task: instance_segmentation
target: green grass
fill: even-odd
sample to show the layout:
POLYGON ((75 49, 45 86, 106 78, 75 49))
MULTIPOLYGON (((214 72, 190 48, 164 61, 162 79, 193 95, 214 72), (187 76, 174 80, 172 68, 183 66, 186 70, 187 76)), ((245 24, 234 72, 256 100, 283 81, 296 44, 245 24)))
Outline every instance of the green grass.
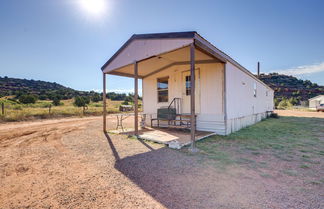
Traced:
MULTIPOLYGON (((288 162, 293 162, 297 161, 303 164, 303 162, 315 164, 321 163, 317 160, 323 156, 324 145, 324 141, 319 139, 320 136, 316 134, 323 132, 324 126, 324 119, 316 118, 281 117, 280 117, 279 119, 270 118, 260 122, 252 126, 243 129, 228 136, 213 136, 201 141, 197 142, 197 148, 201 150, 200 154, 218 163, 226 165, 235 164, 247 164, 253 167, 261 167, 260 163, 255 162, 253 159, 263 154, 271 155, 279 160, 288 162)), ((284 171, 285 174, 295 175, 294 172, 284 171)), ((302 168, 306 168, 305 164, 302 168)))

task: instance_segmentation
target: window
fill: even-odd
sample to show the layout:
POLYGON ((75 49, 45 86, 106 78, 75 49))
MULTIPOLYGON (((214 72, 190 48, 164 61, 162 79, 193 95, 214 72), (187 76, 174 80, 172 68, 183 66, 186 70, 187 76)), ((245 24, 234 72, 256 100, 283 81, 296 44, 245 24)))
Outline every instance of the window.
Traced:
POLYGON ((185 77, 186 81, 185 80, 186 90, 186 94, 187 96, 191 95, 191 76, 190 75, 185 77))
POLYGON ((254 93, 254 97, 257 97, 257 86, 255 82, 253 86, 254 88, 254 92, 253 90, 254 93))
POLYGON ((161 78, 157 79, 157 84, 158 98, 158 102, 168 102, 168 79, 170 78, 166 77, 165 78, 161 78))

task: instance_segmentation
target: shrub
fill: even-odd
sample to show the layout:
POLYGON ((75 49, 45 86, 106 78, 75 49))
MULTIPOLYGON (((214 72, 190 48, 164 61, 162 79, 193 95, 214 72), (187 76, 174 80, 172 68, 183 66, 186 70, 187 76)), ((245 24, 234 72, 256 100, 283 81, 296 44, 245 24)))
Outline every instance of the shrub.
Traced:
POLYGON ((123 103, 122 101, 122 105, 129 105, 129 102, 128 101, 124 101, 123 103))
POLYGON ((59 106, 61 103, 59 99, 58 98, 54 98, 52 102, 53 105, 55 106, 59 106))
POLYGON ((96 94, 93 95, 91 99, 93 103, 94 102, 98 102, 102 100, 101 99, 100 95, 96 93, 96 94))
POLYGON ((37 101, 37 97, 34 95, 21 95, 19 98, 19 102, 25 104, 32 104, 36 102, 37 101))
POLYGON ((277 113, 273 113, 273 111, 270 115, 270 118, 279 118, 279 115, 277 113))
POLYGON ((86 106, 86 103, 83 97, 77 96, 76 96, 74 100, 74 105, 78 107, 82 107, 86 106))
POLYGON ((279 101, 278 108, 279 109, 284 109, 291 108, 293 106, 289 100, 285 99, 283 99, 280 103, 279 101))

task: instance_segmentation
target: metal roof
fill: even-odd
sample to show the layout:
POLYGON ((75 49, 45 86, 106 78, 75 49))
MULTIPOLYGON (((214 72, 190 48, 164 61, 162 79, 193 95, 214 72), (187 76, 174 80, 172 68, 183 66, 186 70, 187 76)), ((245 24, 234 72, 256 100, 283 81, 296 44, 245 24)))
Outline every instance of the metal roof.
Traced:
MULTIPOLYGON (((222 51, 220 50, 208 41, 205 39, 195 31, 187 31, 185 32, 176 32, 160 33, 140 34, 136 34, 132 35, 112 57, 104 64, 101 68, 102 71, 134 40, 149 39, 193 39, 196 45, 204 49, 204 50, 218 59, 223 62, 229 62, 231 63, 244 72, 265 86, 273 91, 269 86, 259 79, 252 73, 241 65, 228 55, 222 51)), ((136 60, 139 61, 141 60, 136 60)))

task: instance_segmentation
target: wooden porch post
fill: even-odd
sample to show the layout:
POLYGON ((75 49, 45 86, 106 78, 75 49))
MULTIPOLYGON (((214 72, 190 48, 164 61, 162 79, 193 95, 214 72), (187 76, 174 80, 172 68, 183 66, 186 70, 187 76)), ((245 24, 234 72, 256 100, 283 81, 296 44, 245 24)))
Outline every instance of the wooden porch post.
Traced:
POLYGON ((191 78, 190 81, 191 87, 190 91, 191 95, 190 94, 191 104, 191 146, 190 148, 192 152, 194 152, 196 151, 195 142, 196 121, 195 110, 195 47, 193 42, 190 46, 190 74, 191 78))
POLYGON ((134 76, 135 74, 134 81, 134 103, 135 107, 134 108, 134 115, 135 113, 134 118, 135 116, 134 120, 135 134, 136 138, 138 135, 138 64, 135 60, 134 65, 134 76))
POLYGON ((106 108, 106 75, 103 71, 103 131, 105 132, 107 131, 106 126, 106 113, 107 115, 106 108))

